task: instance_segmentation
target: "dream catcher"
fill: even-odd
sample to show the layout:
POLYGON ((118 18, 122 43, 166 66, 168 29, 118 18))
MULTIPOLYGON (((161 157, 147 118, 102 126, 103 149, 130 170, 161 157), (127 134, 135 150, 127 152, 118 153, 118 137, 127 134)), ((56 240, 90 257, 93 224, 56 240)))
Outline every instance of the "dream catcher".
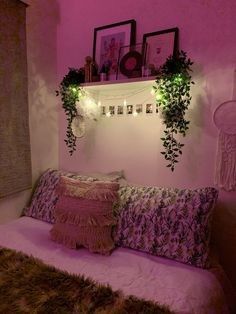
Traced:
POLYGON ((76 103, 77 115, 73 118, 71 126, 72 130, 73 133, 75 137, 80 138, 84 136, 86 131, 87 126, 86 125, 86 121, 91 120, 97 121, 98 115, 99 115, 99 111, 98 107, 95 103, 95 102, 90 99, 86 99, 85 101, 81 100, 76 103))
POLYGON ((73 118, 71 126, 73 134, 78 138, 80 138, 84 136, 85 132, 85 118, 81 115, 77 115, 77 116, 73 118))
MULTIPOLYGON (((214 113, 213 118, 215 124, 219 130, 218 145, 215 178, 215 182, 217 186, 226 190, 227 191, 236 191, 236 100, 230 100, 232 101, 227 101, 219 105, 216 109, 214 113)), ((233 94, 233 98, 236 99, 236 88, 233 94)))

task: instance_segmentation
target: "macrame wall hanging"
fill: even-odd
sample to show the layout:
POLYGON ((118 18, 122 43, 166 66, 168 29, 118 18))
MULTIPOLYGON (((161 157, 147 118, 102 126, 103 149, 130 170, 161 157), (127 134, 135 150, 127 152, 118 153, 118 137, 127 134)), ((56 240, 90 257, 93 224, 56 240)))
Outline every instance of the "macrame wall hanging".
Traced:
POLYGON ((223 189, 227 191, 235 191, 236 189, 236 71, 234 77, 234 83, 233 98, 235 100, 227 101, 219 105, 216 109, 213 116, 213 120, 219 131, 218 142, 217 156, 215 174, 215 182, 218 187, 223 189))

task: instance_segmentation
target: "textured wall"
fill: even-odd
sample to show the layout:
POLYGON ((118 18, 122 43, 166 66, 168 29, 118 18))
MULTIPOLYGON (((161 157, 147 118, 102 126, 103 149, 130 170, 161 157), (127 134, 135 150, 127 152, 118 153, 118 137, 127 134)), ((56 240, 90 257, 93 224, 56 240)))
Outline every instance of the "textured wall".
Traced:
MULTIPOLYGON (((133 119, 132 117, 115 118, 101 121, 93 128, 89 132, 85 138, 79 141, 77 151, 71 158, 63 142, 66 127, 64 114, 61 109, 60 120, 60 167, 68 169, 103 170, 124 169, 128 180, 142 184, 152 184, 169 186, 190 187, 213 185, 215 158, 218 132, 212 121, 212 115, 217 105, 224 101, 231 99, 233 86, 233 72, 236 67, 236 37, 234 33, 236 25, 235 15, 236 11, 236 2, 232 0, 198 0, 194 1, 182 0, 177 1, 171 0, 162 1, 158 0, 121 0, 83 1, 71 0, 68 6, 68 1, 60 0, 61 22, 58 29, 58 81, 62 78, 69 66, 79 67, 84 64, 84 56, 92 54, 93 36, 93 28, 129 19, 135 19, 137 23, 137 42, 141 42, 143 33, 179 26, 180 34, 180 48, 186 51, 194 62, 193 80, 197 83, 192 90, 193 99, 188 115, 191 122, 190 129, 184 143, 183 157, 175 172, 171 173, 166 167, 162 157, 159 153, 161 148, 161 143, 159 139, 162 126, 158 118, 133 119)), ((233 268, 236 262, 236 250, 235 246, 236 236, 236 193, 227 193, 221 192, 215 225, 217 242, 220 247, 222 261, 236 287, 236 276, 233 268)))
POLYGON ((55 91, 57 87, 56 81, 57 69, 57 29, 59 22, 59 10, 57 1, 37 0, 28 0, 29 6, 27 10, 27 42, 29 87, 30 129, 31 139, 33 178, 35 180, 47 167, 58 167, 58 117, 57 100, 55 96, 55 91))

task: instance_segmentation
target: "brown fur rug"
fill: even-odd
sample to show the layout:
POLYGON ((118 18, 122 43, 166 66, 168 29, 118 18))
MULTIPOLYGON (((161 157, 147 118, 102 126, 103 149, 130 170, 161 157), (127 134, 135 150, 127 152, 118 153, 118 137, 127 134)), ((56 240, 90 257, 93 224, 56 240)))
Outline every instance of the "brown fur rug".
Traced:
POLYGON ((90 314, 94 313, 99 314, 150 314, 167 314, 172 312, 166 307, 153 302, 143 300, 132 296, 128 297, 123 296, 120 291, 114 291, 108 286, 101 285, 96 283, 90 279, 87 279, 82 276, 72 275, 66 272, 60 271, 53 267, 46 265, 39 260, 9 249, 1 248, 0 251, 0 313, 8 314, 19 313, 65 314, 69 313, 84 314, 90 314))

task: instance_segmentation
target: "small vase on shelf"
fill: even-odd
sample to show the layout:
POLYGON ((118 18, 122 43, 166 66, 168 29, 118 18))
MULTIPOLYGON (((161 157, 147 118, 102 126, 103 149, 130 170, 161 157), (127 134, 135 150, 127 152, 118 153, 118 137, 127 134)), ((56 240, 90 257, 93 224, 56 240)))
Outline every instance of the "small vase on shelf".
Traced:
POLYGON ((111 65, 110 61, 105 61, 107 62, 104 62, 101 68, 100 73, 100 81, 107 81, 109 78, 110 65, 111 65))
POLYGON ((107 73, 101 72, 100 75, 100 81, 107 81, 108 76, 107 73))

